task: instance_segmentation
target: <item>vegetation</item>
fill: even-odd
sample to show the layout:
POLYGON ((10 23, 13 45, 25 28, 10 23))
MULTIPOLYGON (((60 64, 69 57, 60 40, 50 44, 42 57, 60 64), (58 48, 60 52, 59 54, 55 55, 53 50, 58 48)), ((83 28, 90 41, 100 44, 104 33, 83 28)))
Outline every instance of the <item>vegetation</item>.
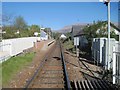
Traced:
POLYGON ((48 39, 50 39, 52 35, 52 33, 51 28, 45 28, 44 31, 45 32, 48 34, 48 39))
POLYGON ((12 79, 17 72, 20 72, 18 71, 22 69, 23 67, 24 69, 24 66, 29 64, 32 60, 35 54, 32 52, 30 53, 29 53, 19 56, 10 58, 10 59, 2 63, 2 82, 3 86, 7 85, 11 79, 12 79))
POLYGON ((64 42, 64 47, 65 49, 70 51, 73 52, 74 46, 72 41, 70 40, 64 42))
MULTIPOLYGON (((94 38, 107 37, 108 37, 107 30, 107 22, 105 21, 96 21, 98 22, 93 22, 93 24, 91 25, 86 26, 83 30, 85 34, 88 41, 89 49, 90 51, 91 49, 92 39, 94 38)), ((111 33, 111 38, 116 38, 114 39, 118 40, 118 36, 116 35, 114 31, 111 31, 110 35, 111 33)))
POLYGON ((28 26, 26 22, 22 16, 18 16, 13 19, 15 20, 9 20, 12 19, 8 16, 4 16, 3 21, 3 28, 2 26, 3 30, 4 33, 3 34, 3 39, 13 38, 28 37, 34 36, 34 32, 36 32, 40 33, 40 27, 38 25, 34 25, 28 26))
POLYGON ((53 38, 55 39, 59 39, 60 35, 60 33, 56 32, 51 33, 53 34, 53 38))
POLYGON ((27 28, 27 24, 23 17, 21 16, 19 16, 15 18, 13 25, 16 29, 17 30, 21 30, 19 31, 23 30, 26 30, 27 28))
MULTIPOLYGON (((33 36, 34 34, 34 32, 36 32, 40 33, 40 27, 37 25, 31 25, 30 28, 29 32, 30 34, 28 35, 33 36)), ((39 33, 39 35, 40 35, 40 34, 39 33)))

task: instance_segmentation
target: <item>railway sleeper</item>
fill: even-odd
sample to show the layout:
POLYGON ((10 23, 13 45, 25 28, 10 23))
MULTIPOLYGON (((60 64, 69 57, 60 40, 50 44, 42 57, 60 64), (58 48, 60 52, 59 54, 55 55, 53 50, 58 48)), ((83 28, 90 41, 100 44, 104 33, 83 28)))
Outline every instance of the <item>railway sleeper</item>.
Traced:
POLYGON ((56 79, 49 80, 51 79, 45 79, 39 80, 40 81, 36 83, 42 84, 40 83, 45 84, 64 84, 64 80, 59 80, 55 78, 56 79))
POLYGON ((39 84, 37 85, 33 85, 32 88, 53 88, 51 90, 54 88, 62 88, 60 89, 64 88, 64 84, 51 84, 53 85, 49 84, 39 84))
POLYGON ((52 78, 55 77, 59 77, 64 78, 63 74, 59 73, 61 74, 57 73, 53 74, 55 73, 50 73, 48 74, 42 74, 41 77, 48 77, 52 78))
MULTIPOLYGON (((49 66, 61 66, 62 68, 62 64, 49 64, 49 66)), ((46 66, 48 66, 47 64, 46 66)))
POLYGON ((41 71, 41 73, 48 74, 63 74, 63 71, 61 70, 43 70, 45 71, 41 71))
POLYGON ((48 66, 44 68, 43 67, 43 71, 48 70, 63 70, 63 68, 62 67, 54 66, 48 66))
POLYGON ((95 79, 97 80, 80 80, 82 81, 79 80, 75 81, 77 80, 71 81, 71 85, 72 89, 77 90, 105 90, 103 89, 108 90, 113 89, 114 86, 108 82, 104 80, 99 80, 95 79))

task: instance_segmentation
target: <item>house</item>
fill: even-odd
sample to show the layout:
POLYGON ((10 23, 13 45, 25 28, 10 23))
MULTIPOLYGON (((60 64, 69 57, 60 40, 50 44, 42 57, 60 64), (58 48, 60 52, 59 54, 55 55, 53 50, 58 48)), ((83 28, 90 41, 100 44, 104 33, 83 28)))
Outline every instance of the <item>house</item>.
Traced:
POLYGON ((45 31, 41 30, 40 36, 40 40, 48 40, 48 35, 45 31))
POLYGON ((119 39, 119 43, 120 41, 120 28, 111 23, 110 26, 111 24, 111 31, 114 30, 115 34, 118 35, 119 39))
POLYGON ((83 31, 83 28, 87 25, 72 25, 71 32, 71 37, 73 40, 75 35, 76 36, 79 32, 83 31))
POLYGON ((83 31, 83 28, 87 25, 73 25, 72 28, 71 32, 71 36, 74 41, 74 45, 78 44, 76 45, 78 46, 79 45, 80 48, 85 48, 88 43, 88 42, 83 31))
POLYGON ((2 26, 0 24, 0 43, 2 40, 2 26))
POLYGON ((43 31, 48 35, 48 39, 51 39, 52 33, 51 28, 44 28, 43 31))
MULTIPOLYGON (((118 36, 119 42, 120 40, 120 28, 119 28, 112 23, 110 23, 111 29, 110 31, 112 32, 116 32, 114 33, 118 36)), ((107 23, 106 21, 102 23, 106 25, 104 27, 102 24, 101 28, 100 28, 95 32, 98 34, 101 32, 99 31, 103 29, 107 30, 103 33, 106 35, 108 34, 107 26, 108 28, 107 23)))
MULTIPOLYGON (((77 45, 79 45, 80 48, 85 48, 87 45, 88 44, 88 40, 86 39, 85 34, 82 31, 77 34, 74 36, 74 44, 76 41, 77 40, 78 44, 77 45)), ((75 44, 74 45, 75 45, 75 44)))
POLYGON ((60 39, 66 39, 67 38, 63 33, 60 37, 60 39))

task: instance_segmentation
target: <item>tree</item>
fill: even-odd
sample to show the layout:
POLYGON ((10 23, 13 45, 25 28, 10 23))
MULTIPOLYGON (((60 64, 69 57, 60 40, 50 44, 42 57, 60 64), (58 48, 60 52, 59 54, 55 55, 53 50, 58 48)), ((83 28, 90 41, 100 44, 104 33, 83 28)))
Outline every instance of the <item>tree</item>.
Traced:
POLYGON ((58 38, 59 40, 60 34, 61 33, 56 32, 51 33, 53 34, 53 38, 57 40, 58 38))
POLYGON ((45 28, 44 31, 45 32, 48 34, 48 38, 50 39, 52 35, 52 31, 51 28, 45 28))
POLYGON ((40 27, 37 25, 31 25, 30 28, 30 36, 34 36, 34 32, 36 32, 40 33, 40 27))
MULTIPOLYGON (((107 30, 107 21, 96 21, 98 22, 93 22, 93 24, 91 25, 86 26, 83 30, 88 41, 89 49, 91 49, 92 41, 93 37, 94 38, 107 37, 108 36, 107 33, 108 35, 107 30)), ((116 39, 117 37, 117 36, 113 30, 110 34, 111 34, 111 37, 116 39)))
POLYGON ((12 14, 4 13, 2 15, 2 25, 4 26, 8 25, 12 25, 13 24, 13 20, 14 16, 12 14))
POLYGON ((27 24, 23 17, 21 16, 17 16, 19 17, 16 17, 14 22, 14 26, 16 29, 21 31, 22 30, 28 29, 27 28, 27 24))
POLYGON ((3 39, 16 38, 20 37, 18 36, 20 35, 15 35, 15 31, 12 29, 15 29, 11 26, 7 26, 9 25, 5 26, 4 25, 3 30, 5 33, 3 33, 3 39))
POLYGON ((3 25, 3 30, 5 33, 3 35, 3 39, 14 38, 24 37, 28 36, 28 32, 29 34, 28 30, 27 25, 23 17, 21 16, 15 17, 14 20, 12 19, 13 17, 6 14, 5 13, 3 20, 4 24, 3 25), (18 32, 20 33, 17 33, 18 32))

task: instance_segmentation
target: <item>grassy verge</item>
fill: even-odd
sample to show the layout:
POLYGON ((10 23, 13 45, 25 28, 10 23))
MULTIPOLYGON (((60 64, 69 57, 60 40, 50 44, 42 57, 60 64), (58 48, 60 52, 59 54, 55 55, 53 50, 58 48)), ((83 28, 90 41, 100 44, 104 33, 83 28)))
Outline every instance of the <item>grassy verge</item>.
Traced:
POLYGON ((2 85, 5 86, 9 83, 9 82, 14 76, 18 71, 19 73, 19 69, 20 70, 26 65, 31 64, 29 63, 33 61, 32 60, 35 54, 32 52, 30 53, 28 53, 21 56, 13 57, 6 61, 2 63, 2 85))

